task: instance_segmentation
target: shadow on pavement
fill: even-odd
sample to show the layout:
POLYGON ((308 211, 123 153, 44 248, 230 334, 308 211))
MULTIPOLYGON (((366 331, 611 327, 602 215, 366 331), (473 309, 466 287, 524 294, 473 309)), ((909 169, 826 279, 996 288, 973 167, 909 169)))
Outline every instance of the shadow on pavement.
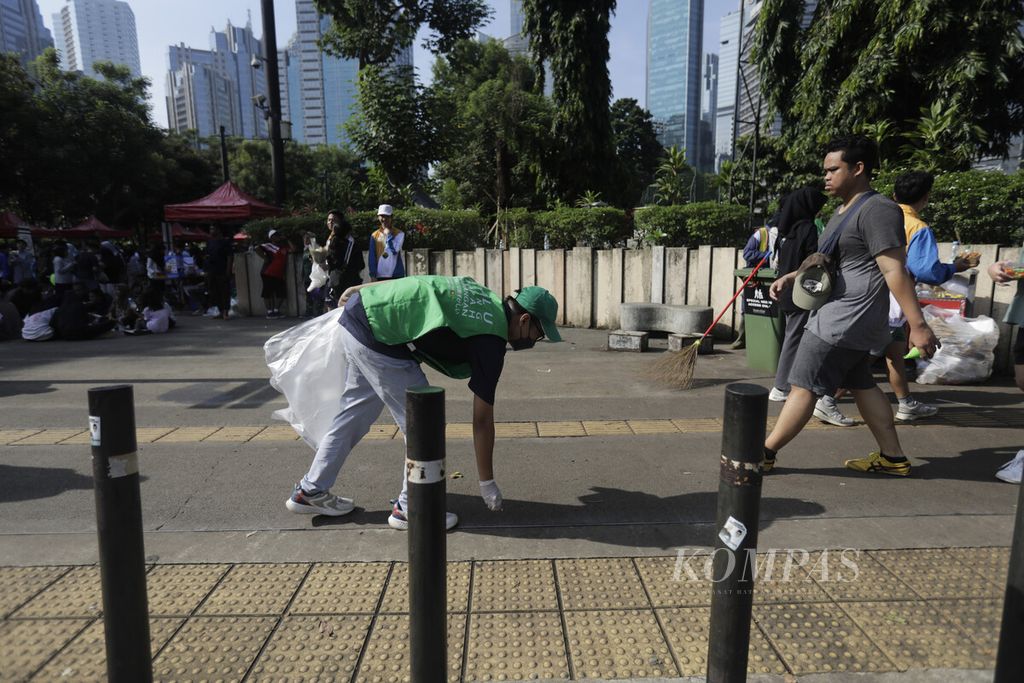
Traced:
MULTIPOLYGON (((996 470, 1006 462, 1013 459, 1017 451, 1016 447, 972 449, 950 457, 934 458, 911 456, 913 464, 910 478, 922 480, 933 480, 942 479, 968 481, 1002 483, 994 477, 996 470)), ((867 473, 858 473, 841 466, 824 468, 787 467, 782 458, 769 477, 783 476, 789 474, 835 476, 847 479, 854 477, 897 479, 899 478, 867 473)))
POLYGON ((93 477, 82 475, 69 468, 50 468, 4 465, 0 464, 0 503, 50 498, 70 490, 93 489, 93 477))
POLYGON ((0 381, 0 397, 7 397, 31 394, 41 394, 54 392, 57 389, 48 381, 0 381))

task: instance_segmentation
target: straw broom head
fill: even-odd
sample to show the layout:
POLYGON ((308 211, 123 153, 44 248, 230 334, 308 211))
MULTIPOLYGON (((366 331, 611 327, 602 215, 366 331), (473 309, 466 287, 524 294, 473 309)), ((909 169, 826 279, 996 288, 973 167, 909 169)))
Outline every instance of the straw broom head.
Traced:
POLYGON ((699 340, 677 352, 668 352, 662 355, 654 364, 649 373, 653 379, 670 387, 683 390, 691 388, 700 341, 699 340))

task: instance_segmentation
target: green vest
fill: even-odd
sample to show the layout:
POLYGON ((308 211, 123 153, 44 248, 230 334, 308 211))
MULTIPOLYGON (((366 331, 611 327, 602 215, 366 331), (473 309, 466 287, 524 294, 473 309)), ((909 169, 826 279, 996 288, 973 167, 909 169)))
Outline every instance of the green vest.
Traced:
POLYGON ((433 358, 416 348, 413 341, 438 328, 448 327, 461 338, 482 335, 495 335, 507 341, 508 324, 500 296, 467 277, 427 276, 412 276, 384 282, 365 288, 359 291, 372 333, 377 340, 388 345, 409 345, 414 357, 446 375, 458 379, 470 378, 471 370, 469 363, 456 363, 433 358))

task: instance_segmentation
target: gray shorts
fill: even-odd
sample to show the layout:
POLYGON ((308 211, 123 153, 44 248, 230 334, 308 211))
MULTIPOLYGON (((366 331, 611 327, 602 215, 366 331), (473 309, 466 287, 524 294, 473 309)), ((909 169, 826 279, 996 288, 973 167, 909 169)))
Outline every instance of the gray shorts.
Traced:
POLYGON ((853 391, 870 389, 876 386, 871 370, 872 358, 869 352, 843 348, 831 345, 810 332, 806 330, 799 345, 789 379, 791 385, 806 389, 819 396, 835 394, 838 389, 843 388, 853 391))

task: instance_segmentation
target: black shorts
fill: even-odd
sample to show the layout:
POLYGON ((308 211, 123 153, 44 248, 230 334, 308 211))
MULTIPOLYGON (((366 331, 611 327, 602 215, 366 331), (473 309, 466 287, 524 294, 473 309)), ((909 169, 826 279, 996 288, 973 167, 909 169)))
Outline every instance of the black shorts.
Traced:
POLYGON ((1013 349, 1014 359, 1014 365, 1024 365, 1024 334, 1022 334, 1021 327, 1017 327, 1017 334, 1013 349))
POLYGON ((283 300, 286 296, 286 284, 284 279, 277 278, 269 276, 262 275, 262 292, 261 297, 265 299, 275 298, 283 300))
POLYGON ((871 389, 876 386, 871 370, 873 359, 869 352, 844 348, 831 345, 806 330, 799 345, 789 379, 791 385, 806 389, 819 396, 833 396, 840 387, 854 391, 871 389))

